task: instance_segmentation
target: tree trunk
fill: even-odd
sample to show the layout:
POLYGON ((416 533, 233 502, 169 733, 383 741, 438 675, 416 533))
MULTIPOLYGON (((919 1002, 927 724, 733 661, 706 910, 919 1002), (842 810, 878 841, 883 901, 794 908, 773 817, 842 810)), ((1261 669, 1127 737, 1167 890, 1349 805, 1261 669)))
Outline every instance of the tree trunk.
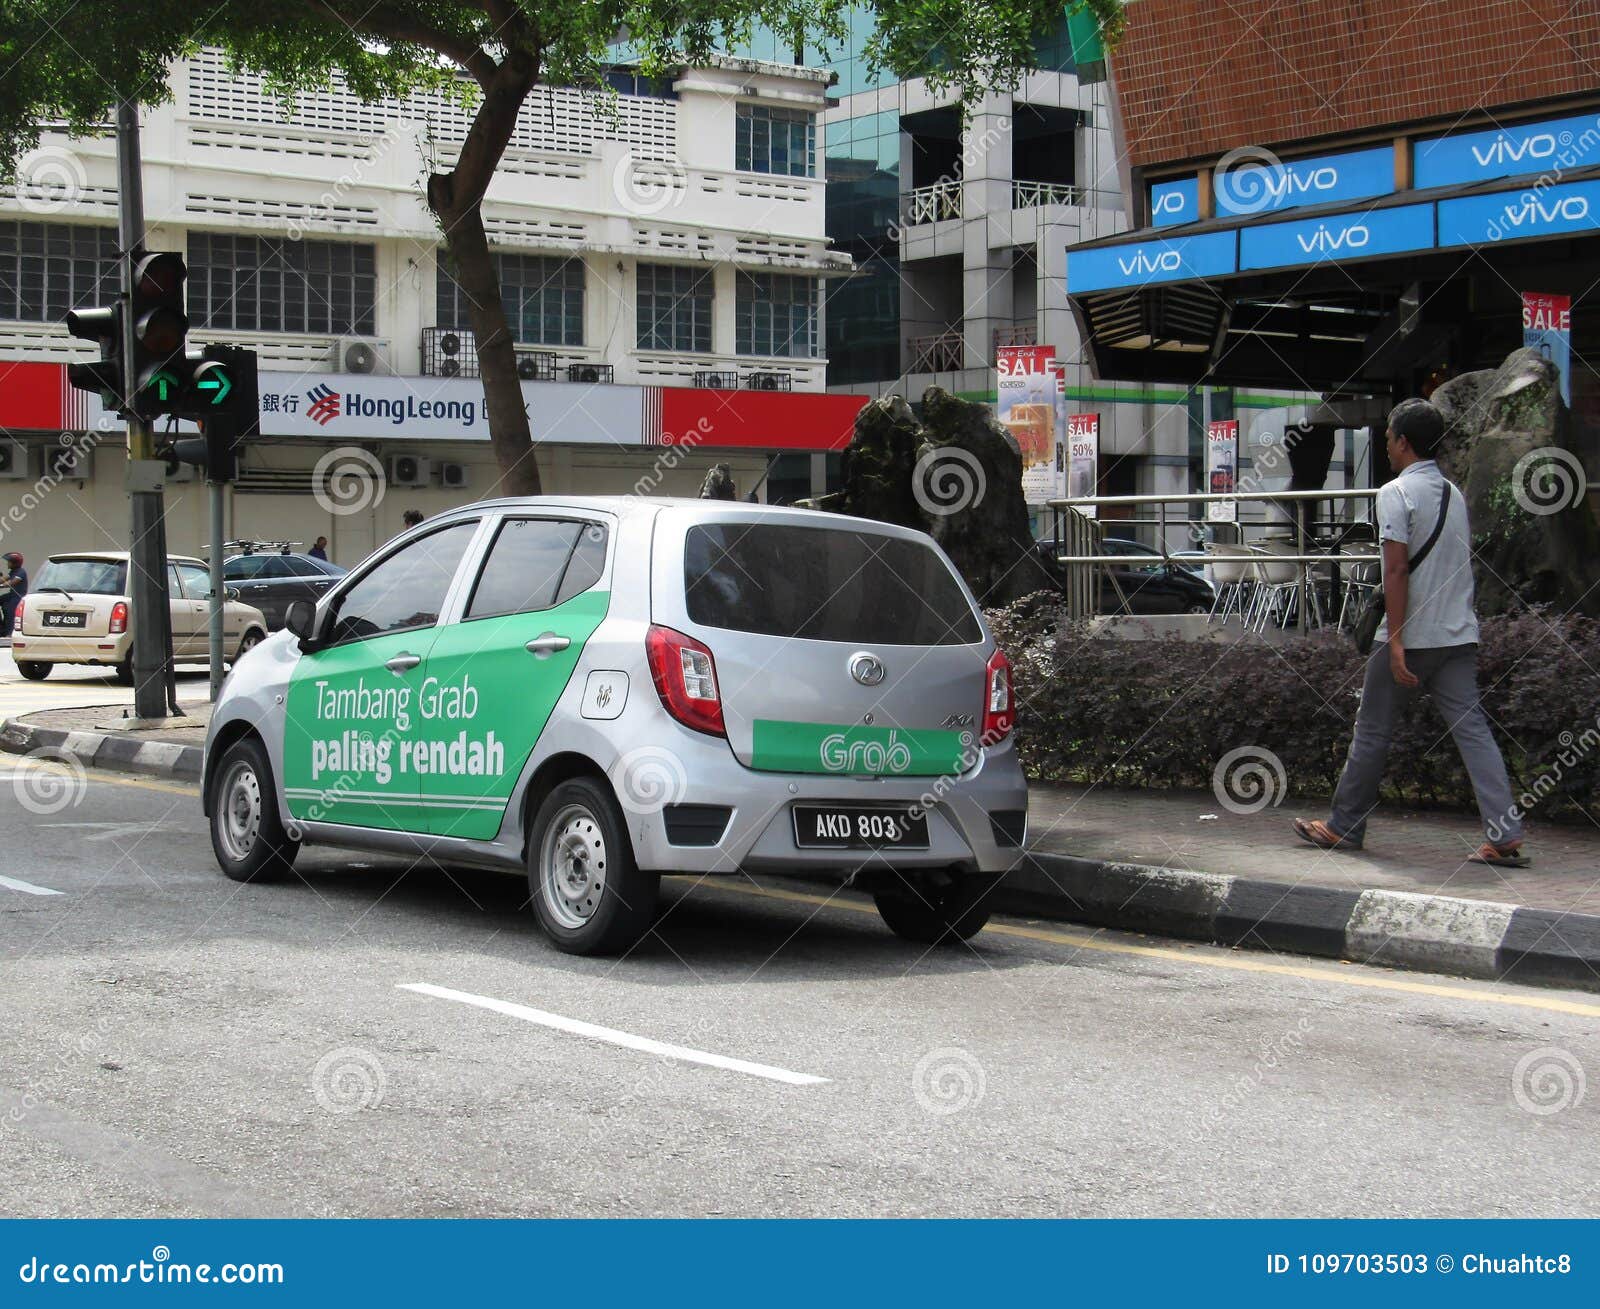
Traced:
POLYGON ((464 293, 475 341, 485 400, 485 413, 500 474, 485 495, 538 495, 542 489, 529 420, 516 370, 514 339, 509 327, 479 205, 474 202, 457 212, 435 210, 445 231, 455 276, 464 293))

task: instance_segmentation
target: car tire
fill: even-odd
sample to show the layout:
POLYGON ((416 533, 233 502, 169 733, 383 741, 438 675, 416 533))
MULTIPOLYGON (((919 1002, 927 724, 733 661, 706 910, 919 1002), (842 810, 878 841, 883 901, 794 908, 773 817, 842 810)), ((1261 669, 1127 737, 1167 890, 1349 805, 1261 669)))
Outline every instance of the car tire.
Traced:
POLYGON ((998 878, 979 875, 959 876, 943 886, 935 886, 924 880, 903 879, 900 884, 880 888, 874 895, 876 906, 886 925, 900 938, 923 945, 953 945, 968 940, 982 930, 991 915, 989 896, 998 883, 998 878))
POLYGON ((606 783, 590 778, 575 778, 558 784, 539 806, 527 840, 530 897, 544 935, 562 952, 580 955, 609 955, 629 948, 643 936, 652 920, 659 891, 659 874, 638 869, 620 808, 606 783))
POLYGON ((280 820, 275 787, 265 747, 257 737, 243 737, 227 749, 211 775, 207 797, 213 850, 224 875, 237 882, 261 882, 279 879, 290 872, 300 847, 299 841, 291 838, 280 820))
POLYGON ((1192 603, 1185 607, 1183 611, 1185 615, 1200 615, 1209 616, 1213 610, 1211 605, 1196 603, 1192 603))
POLYGON ((48 676, 54 665, 50 662, 28 661, 18 661, 16 665, 19 673, 24 679, 32 681, 42 681, 48 676))
POLYGON ((244 635, 232 662, 236 663, 265 639, 264 633, 257 629, 250 629, 244 635))
POLYGON ((114 671, 117 682, 125 686, 133 686, 135 679, 131 654, 117 664, 114 671))

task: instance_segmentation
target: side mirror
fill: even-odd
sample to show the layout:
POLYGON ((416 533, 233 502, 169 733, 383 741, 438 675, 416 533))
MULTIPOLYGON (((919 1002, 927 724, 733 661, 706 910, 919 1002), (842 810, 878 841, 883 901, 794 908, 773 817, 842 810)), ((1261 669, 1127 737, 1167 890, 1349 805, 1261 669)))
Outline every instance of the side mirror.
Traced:
POLYGON ((314 647, 317 627, 315 607, 309 600, 294 600, 287 606, 285 627, 299 639, 302 651, 308 651, 314 647))
POLYGON ((229 601, 238 601, 241 597, 241 592, 237 587, 231 586, 224 586, 224 596, 229 601))

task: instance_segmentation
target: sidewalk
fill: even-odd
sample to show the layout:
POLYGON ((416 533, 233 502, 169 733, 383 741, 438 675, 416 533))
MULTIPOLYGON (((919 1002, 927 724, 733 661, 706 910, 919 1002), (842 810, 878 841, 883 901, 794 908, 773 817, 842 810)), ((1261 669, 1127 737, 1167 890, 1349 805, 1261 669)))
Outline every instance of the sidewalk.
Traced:
MULTIPOLYGON (((1372 817, 1366 850, 1353 855, 1319 851, 1295 839, 1289 824, 1294 816, 1325 816, 1326 802, 1286 803, 1251 814, 1232 813, 1207 792, 1132 791, 1036 783, 1031 786, 1028 849, 993 896, 997 911, 1234 946, 1471 976, 1600 991, 1600 827, 1532 824, 1528 844, 1535 866, 1524 870, 1493 869, 1465 862, 1482 836, 1471 816, 1385 807, 1372 817)), ((210 705, 186 704, 187 719, 151 729, 127 728, 122 705, 36 711, 8 718, 0 728, 0 750, 68 752, 86 765, 198 781, 210 705)))

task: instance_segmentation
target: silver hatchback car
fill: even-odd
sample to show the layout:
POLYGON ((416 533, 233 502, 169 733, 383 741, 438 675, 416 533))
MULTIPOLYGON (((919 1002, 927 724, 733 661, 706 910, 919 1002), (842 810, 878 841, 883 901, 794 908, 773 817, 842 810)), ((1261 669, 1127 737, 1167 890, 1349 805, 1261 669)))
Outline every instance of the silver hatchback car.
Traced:
POLYGON ((486 501, 432 519, 382 547, 312 605, 297 601, 288 622, 235 667, 213 712, 202 789, 216 855, 226 875, 245 882, 287 873, 302 843, 384 850, 525 872, 540 926, 559 949, 584 954, 624 950, 650 927, 662 873, 816 873, 865 887, 894 932, 923 943, 968 939, 988 918, 986 893, 1016 858, 1025 837, 1027 790, 1014 745, 1011 671, 959 574, 927 535, 881 523, 812 511, 708 501, 540 497, 486 501))

